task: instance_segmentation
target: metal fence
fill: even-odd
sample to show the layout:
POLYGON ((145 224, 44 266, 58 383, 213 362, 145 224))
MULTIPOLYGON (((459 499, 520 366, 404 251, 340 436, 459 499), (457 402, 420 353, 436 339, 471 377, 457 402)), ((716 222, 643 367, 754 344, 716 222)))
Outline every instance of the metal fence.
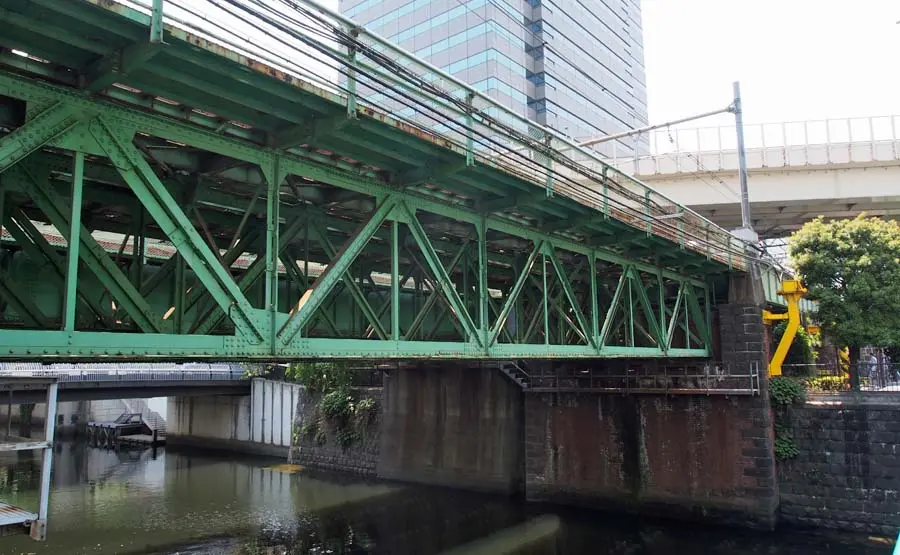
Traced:
POLYGON ((224 381, 245 379, 246 371, 242 366, 231 364, 199 363, 173 364, 147 363, 63 363, 47 365, 35 363, 2 362, 0 366, 0 378, 55 378, 60 382, 78 382, 93 381, 110 382, 133 381, 224 381))
MULTIPOLYGON (((864 360, 857 363, 860 386, 860 390, 871 392, 893 392, 900 393, 900 363, 896 363, 881 361, 871 362, 864 360)), ((850 389, 849 367, 836 367, 832 364, 819 363, 817 364, 791 364, 782 366, 785 375, 795 377, 799 379, 834 378, 828 384, 811 384, 817 392, 841 391, 850 389)))

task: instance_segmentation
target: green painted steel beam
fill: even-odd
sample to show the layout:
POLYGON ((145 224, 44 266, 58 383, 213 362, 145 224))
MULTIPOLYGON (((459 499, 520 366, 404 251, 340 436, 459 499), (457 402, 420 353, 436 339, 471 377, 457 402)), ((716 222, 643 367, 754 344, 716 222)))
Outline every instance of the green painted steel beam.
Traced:
MULTIPOLYGON (((147 333, 158 333, 165 330, 165 326, 147 302, 114 263, 85 227, 81 224, 78 235, 80 258, 109 292, 125 309, 128 314, 141 330, 147 333)), ((66 212, 66 201, 59 197, 43 176, 35 177, 41 173, 30 168, 26 169, 21 164, 11 172, 15 172, 17 185, 30 194, 32 199, 41 210, 66 239, 70 240, 70 219, 66 212)))
POLYGON ((130 135, 118 135, 110 129, 113 124, 97 119, 91 126, 91 133, 117 167, 123 178, 129 185, 158 226, 164 231, 194 272, 201 280, 221 308, 227 312, 239 331, 253 342, 264 342, 267 336, 255 311, 208 246, 204 242, 178 204, 130 141, 130 135))
POLYGON ((50 327, 49 320, 43 313, 34 301, 28 294, 27 290, 22 288, 17 284, 11 280, 7 272, 0 271, 0 296, 8 302, 27 326, 36 328, 45 329, 50 327))
MULTIPOLYGON (((288 173, 320 180, 335 186, 359 192, 384 195, 396 193, 400 199, 433 213, 474 224, 481 218, 470 206, 456 206, 439 198, 431 199, 415 194, 395 191, 390 185, 334 160, 319 159, 316 155, 309 154, 303 157, 292 155, 284 155, 281 167, 288 173)), ((254 163, 263 163, 274 154, 259 146, 247 144, 235 139, 223 137, 185 124, 146 114, 137 114, 128 109, 104 104, 103 109, 107 117, 122 116, 130 124, 138 127, 143 131, 153 133, 180 142, 254 163)), ((636 260, 602 249, 592 249, 592 245, 569 240, 525 226, 505 217, 493 216, 487 219, 488 228, 532 240, 548 240, 562 248, 583 254, 595 250, 598 259, 624 264, 631 263, 646 271, 656 271, 653 265, 636 260)), ((78 105, 83 102, 86 109, 98 104, 87 100, 81 101, 75 94, 42 84, 27 83, 10 76, 0 75, 0 91, 14 96, 45 100, 61 96, 78 105)), ((664 276, 683 277, 666 269, 664 276)), ((699 280, 695 280, 699 286, 703 283, 699 280)))
POLYGON ((350 266, 394 208, 397 199, 388 196, 370 217, 336 254, 335 258, 317 278, 301 299, 288 319, 278 333, 278 338, 285 347, 291 344, 292 340, 309 321, 311 317, 334 286, 343 276, 350 266))

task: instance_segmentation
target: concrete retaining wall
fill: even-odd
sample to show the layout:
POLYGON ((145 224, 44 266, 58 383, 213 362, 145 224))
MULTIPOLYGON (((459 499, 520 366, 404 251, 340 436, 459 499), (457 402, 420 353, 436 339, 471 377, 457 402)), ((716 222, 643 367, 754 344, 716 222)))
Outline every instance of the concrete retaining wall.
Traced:
POLYGON ((385 379, 380 454, 377 469, 378 476, 383 478, 497 492, 513 492, 521 489, 523 472, 522 455, 523 444, 522 391, 500 372, 460 366, 443 366, 436 368, 409 369, 391 372, 385 379))
POLYGON ((291 443, 291 425, 293 416, 300 399, 301 385, 254 379, 251 386, 251 396, 174 397, 169 399, 167 411, 167 443, 171 445, 187 445, 287 457, 291 443))
POLYGON ((895 536, 900 525, 900 399, 895 399, 895 394, 863 394, 859 396, 813 396, 806 405, 791 409, 788 416, 788 431, 799 451, 798 457, 778 463, 781 498, 781 518, 787 523, 803 526, 821 527, 895 536))

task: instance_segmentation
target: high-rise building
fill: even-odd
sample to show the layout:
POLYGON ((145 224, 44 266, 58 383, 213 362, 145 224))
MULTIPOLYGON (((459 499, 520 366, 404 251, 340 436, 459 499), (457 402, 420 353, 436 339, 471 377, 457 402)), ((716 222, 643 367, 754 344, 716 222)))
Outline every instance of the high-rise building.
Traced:
MULTIPOLYGON (((358 23, 485 93, 524 116, 578 140, 613 134, 646 125, 647 116, 641 21, 639 0, 340 0, 341 11, 358 23)), ((613 148, 622 154, 646 148, 646 143, 634 137, 597 146, 597 150, 610 155, 613 148)))

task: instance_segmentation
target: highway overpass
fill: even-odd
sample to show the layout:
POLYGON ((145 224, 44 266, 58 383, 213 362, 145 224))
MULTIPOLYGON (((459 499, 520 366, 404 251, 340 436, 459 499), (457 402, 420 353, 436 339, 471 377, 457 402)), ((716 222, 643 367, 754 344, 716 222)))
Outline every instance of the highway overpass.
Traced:
MULTIPOLYGON (((745 130, 752 220, 756 231, 764 238, 783 237, 798 229, 803 223, 821 215, 827 218, 850 218, 864 212, 870 215, 896 217, 900 212, 900 116, 872 117, 749 125, 745 130)), ((651 155, 638 158, 614 158, 614 165, 624 172, 632 174, 661 193, 695 210, 726 229, 738 228, 741 224, 736 137, 733 126, 660 130, 651 135, 651 155)))

